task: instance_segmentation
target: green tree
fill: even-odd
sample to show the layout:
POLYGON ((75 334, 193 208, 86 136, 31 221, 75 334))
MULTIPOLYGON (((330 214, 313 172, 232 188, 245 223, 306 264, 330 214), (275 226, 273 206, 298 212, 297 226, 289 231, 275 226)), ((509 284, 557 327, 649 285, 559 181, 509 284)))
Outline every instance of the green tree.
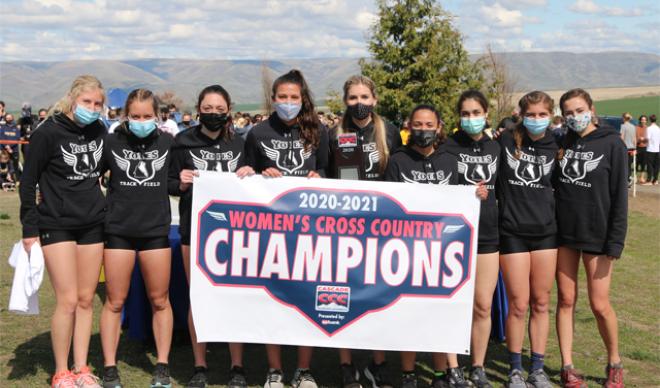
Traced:
POLYGON ((327 97, 325 103, 329 110, 331 112, 335 114, 340 114, 345 108, 342 96, 339 91, 333 90, 329 90, 327 93, 327 97))
POLYGON ((480 62, 471 62, 463 46, 462 35, 453 25, 453 16, 444 10, 432 0, 377 0, 379 21, 372 26, 368 45, 372 58, 359 60, 363 74, 373 79, 378 87, 379 99, 378 112, 394 122, 400 123, 416 104, 425 103, 434 105, 439 111, 444 121, 450 126, 456 122, 455 107, 459 95, 468 88, 480 88, 483 84, 480 62))

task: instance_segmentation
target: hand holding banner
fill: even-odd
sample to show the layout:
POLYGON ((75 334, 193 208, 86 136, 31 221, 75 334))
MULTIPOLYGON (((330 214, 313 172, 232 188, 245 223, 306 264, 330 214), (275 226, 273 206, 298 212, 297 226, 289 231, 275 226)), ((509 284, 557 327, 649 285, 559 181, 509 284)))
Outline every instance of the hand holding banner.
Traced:
POLYGON ((231 174, 201 172, 194 182, 191 255, 191 304, 198 337, 201 342, 248 342, 390 350, 438 351, 467 354, 469 347, 479 206, 474 187, 400 184, 401 183, 294 178, 269 179, 258 176, 240 179, 231 174))

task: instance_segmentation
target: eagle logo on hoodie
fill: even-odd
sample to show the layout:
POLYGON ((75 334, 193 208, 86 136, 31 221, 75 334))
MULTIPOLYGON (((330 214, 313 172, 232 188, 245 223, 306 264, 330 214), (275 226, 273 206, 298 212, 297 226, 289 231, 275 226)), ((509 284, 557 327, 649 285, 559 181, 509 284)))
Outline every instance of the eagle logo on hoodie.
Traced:
POLYGON ((158 150, 150 151, 143 154, 138 153, 127 150, 123 150, 124 157, 117 155, 113 150, 112 153, 119 169, 125 172, 127 178, 139 185, 141 185, 153 179, 156 173, 164 167, 169 150, 167 151, 160 157, 158 150))
POLYGON ((529 186, 540 181, 542 177, 551 173, 554 162, 554 158, 547 162, 546 161, 546 157, 542 155, 541 156, 531 155, 521 152, 520 158, 516 159, 508 149, 505 149, 507 156, 507 164, 514 172, 516 178, 526 186, 529 186))
POLYGON ((272 147, 268 147, 262 141, 261 143, 267 158, 275 162, 278 169, 291 175, 295 175, 294 173, 303 167, 306 160, 311 156, 312 152, 311 147, 309 149, 305 149, 300 141, 282 141, 272 139, 272 147), (290 148, 289 143, 293 143, 290 148))
POLYGON ((586 176, 586 174, 596 169, 600 163, 604 155, 603 155, 593 160, 593 152, 574 152, 571 150, 567 150, 565 156, 558 162, 561 169, 562 175, 572 183, 583 180, 586 176))
POLYGON ((60 146, 62 153, 64 162, 73 169, 73 171, 80 179, 89 177, 96 171, 103 152, 103 140, 101 140, 98 146, 95 140, 87 144, 81 144, 69 143, 70 151, 67 151, 64 146, 60 146))

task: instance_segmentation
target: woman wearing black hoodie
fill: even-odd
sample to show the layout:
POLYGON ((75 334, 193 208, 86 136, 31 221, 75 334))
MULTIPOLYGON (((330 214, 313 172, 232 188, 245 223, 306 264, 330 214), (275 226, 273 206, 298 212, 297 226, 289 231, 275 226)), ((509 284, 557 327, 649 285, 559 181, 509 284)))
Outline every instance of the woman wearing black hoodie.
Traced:
MULTIPOLYGON (((272 99, 275 110, 268 119, 255 126, 248 134, 245 148, 247 165, 251 166, 256 172, 268 177, 296 176, 300 177, 317 178, 325 175, 328 162, 328 134, 326 128, 321 125, 315 111, 311 93, 301 72, 297 70, 292 70, 274 80, 272 88, 272 99)), ((294 388, 316 388, 317 385, 309 369, 314 348, 301 346, 298 349, 298 365, 291 383, 294 388)), ((266 344, 269 367, 265 388, 284 388, 280 345, 266 344)))
POLYGON ((105 221, 105 235, 104 268, 106 280, 106 300, 101 314, 100 330, 104 359, 104 370, 103 381, 105 386, 121 387, 116 360, 120 331, 121 312, 128 293, 137 251, 141 269, 153 314, 153 329, 157 353, 157 362, 151 383, 151 387, 171 387, 168 360, 172 337, 173 319, 169 296, 169 287, 171 264, 171 254, 168 236, 171 220, 168 190, 168 176, 173 138, 158 131, 156 122, 158 104, 152 92, 144 89, 137 89, 129 93, 124 110, 127 118, 107 139, 104 155, 105 166, 110 172, 107 195, 108 209, 105 221))
POLYGON ((67 95, 55 104, 48 118, 32 135, 20 187, 21 208, 20 213, 23 230, 23 246, 29 252, 34 243, 42 245, 46 268, 55 292, 56 304, 51 323, 51 338, 56 367, 51 386, 58 387, 97 383, 98 379, 92 375, 87 365, 87 358, 93 318, 93 300, 99 277, 103 254, 103 222, 105 214, 105 200, 100 188, 101 162, 106 131, 104 126, 98 119, 105 100, 105 95, 100 81, 92 76, 86 75, 75 78, 67 95), (72 338, 73 342, 73 372, 69 370, 68 359, 72 338), (42 198, 37 206, 37 184, 42 198))
POLYGON ((604 386, 609 388, 623 387, 623 368, 618 349, 618 333, 617 318, 608 298, 614 260, 621 257, 627 229, 627 159, 626 148, 619 135, 613 128, 597 125, 594 107, 590 95, 582 89, 574 89, 565 93, 560 100, 560 107, 570 130, 564 141, 558 162, 555 186, 558 225, 559 247, 556 277, 558 286, 557 329, 562 359, 561 381, 565 387, 586 387, 584 380, 575 371, 572 364, 573 321, 577 296, 577 273, 581 256, 585 267, 590 305, 596 319, 599 331, 608 352, 607 379, 604 386))
POLYGON ((472 368, 470 379, 475 387, 480 388, 491 387, 483 367, 491 330, 491 311, 493 296, 499 273, 499 245, 498 212, 495 190, 495 184, 497 180, 501 150, 499 144, 483 132, 487 125, 488 109, 488 101, 482 93, 476 90, 468 90, 459 97, 457 111, 460 117, 460 130, 450 137, 445 144, 449 153, 454 155, 457 164, 458 184, 471 185, 484 182, 489 193, 487 199, 481 202, 479 225, 479 235, 472 329, 472 368))
POLYGON ((554 107, 553 101, 545 92, 535 91, 524 95, 519 102, 523 122, 512 131, 503 131, 499 138, 502 151, 498 187, 500 231, 500 264, 507 291, 509 310, 506 323, 506 337, 509 354, 510 369, 507 387, 515 388, 527 386, 523 377, 521 357, 528 308, 531 304, 531 316, 529 322, 529 331, 531 347, 531 363, 527 383, 537 388, 552 386, 544 369, 544 357, 549 329, 549 305, 556 263, 557 242, 556 237, 555 204, 551 179, 558 147, 551 132, 547 130, 554 107))
MULTIPOLYGON (((391 157, 385 173, 385 180, 395 182, 447 185, 454 185, 459 183, 457 166, 454 156, 448 153, 443 143, 444 137, 440 115, 434 107, 429 105, 419 105, 413 109, 409 119, 410 137, 407 146, 399 148, 391 157)), ((447 386, 460 388, 469 386, 464 378, 462 370, 458 366, 457 354, 433 353, 434 370, 433 387, 442 387, 447 386)), ((402 388, 414 388, 417 384, 417 377, 414 373, 416 352, 401 352, 402 376, 402 388)), ((483 183, 479 183, 476 192, 477 196, 483 200, 488 194, 486 187, 483 183)))
MULTIPOLYGON (((170 173, 170 191, 180 196, 179 206, 181 246, 184 267, 188 281, 190 281, 190 251, 192 199, 193 191, 193 178, 199 170, 225 172, 235 172, 240 176, 246 176, 255 173, 250 166, 245 166, 244 139, 232 131, 231 108, 231 99, 229 94, 221 85, 211 85, 201 90, 196 107, 200 117, 200 124, 178 134, 175 139, 176 143, 170 173)), ((199 388, 204 388, 207 383, 206 343, 198 343, 191 311, 188 315, 188 328, 190 333, 194 358, 194 373, 187 386, 199 388)), ((247 387, 242 360, 243 345, 238 343, 230 343, 229 347, 231 356, 230 380, 227 385, 231 388, 247 387)))
MULTIPOLYGON (((343 89, 344 94, 343 100, 346 105, 346 112, 343 116, 339 125, 331 130, 329 134, 330 142, 330 164, 328 176, 334 178, 342 178, 339 172, 341 168, 338 158, 342 158, 344 148, 340 141, 352 135, 359 150, 362 159, 361 170, 354 179, 373 180, 382 180, 389 158, 401 145, 401 139, 398 129, 375 112, 374 109, 377 103, 376 85, 370 78, 360 75, 350 77, 344 84, 343 89)), ((392 387, 386 372, 385 351, 373 351, 373 361, 364 370, 365 375, 373 384, 382 388, 392 387)), ((342 376, 342 387, 347 388, 359 388, 359 372, 352 362, 351 349, 339 349, 340 361, 342 376)))

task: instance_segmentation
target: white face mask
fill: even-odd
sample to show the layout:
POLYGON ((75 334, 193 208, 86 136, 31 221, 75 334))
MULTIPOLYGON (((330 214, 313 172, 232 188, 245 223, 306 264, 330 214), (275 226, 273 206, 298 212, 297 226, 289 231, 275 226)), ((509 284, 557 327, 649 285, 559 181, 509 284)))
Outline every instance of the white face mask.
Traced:
POLYGON ((566 124, 568 128, 576 132, 576 133, 580 133, 584 131, 588 127, 591 122, 592 118, 590 110, 578 115, 566 116, 566 124))

